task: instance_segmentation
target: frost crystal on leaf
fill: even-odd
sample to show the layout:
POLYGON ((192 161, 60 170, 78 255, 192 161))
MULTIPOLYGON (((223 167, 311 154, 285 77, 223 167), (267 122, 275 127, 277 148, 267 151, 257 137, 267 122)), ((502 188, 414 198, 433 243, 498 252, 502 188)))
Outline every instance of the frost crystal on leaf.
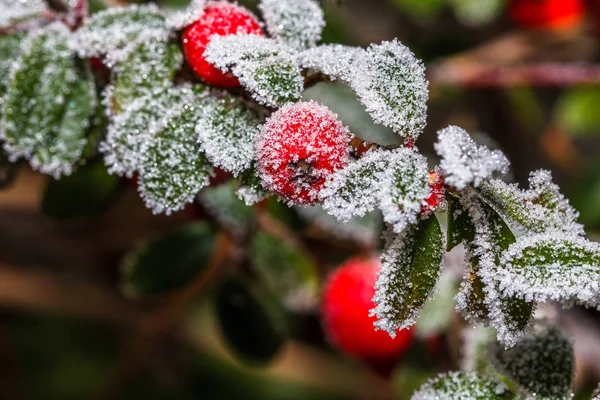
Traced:
POLYGON ((483 146, 478 146, 464 129, 456 126, 450 126, 438 132, 438 141, 435 145, 435 150, 441 159, 440 163, 440 167, 444 175, 445 182, 449 185, 453 186, 460 190, 464 189, 467 185, 472 184, 476 186, 480 185, 484 180, 490 179, 495 172, 505 173, 509 167, 509 162, 501 151, 497 150, 491 150, 483 146))
POLYGON ((421 220, 418 224, 409 226, 404 232, 391 237, 381 257, 382 262, 375 286, 375 294, 373 298, 375 307, 370 313, 378 318, 373 324, 379 329, 385 330, 394 338, 398 329, 406 329, 415 323, 421 309, 427 300, 431 297, 443 267, 444 240, 437 220, 434 216, 421 220))
POLYGON ((248 90, 256 101, 267 106, 279 106, 285 103, 298 100, 302 94, 304 83, 299 66, 295 63, 289 50, 272 39, 254 35, 213 36, 204 53, 205 59, 224 72, 231 71, 239 80, 242 85, 248 90))
POLYGON ((20 44, 26 34, 19 32, 17 33, 7 34, 0 37, 0 120, 2 119, 3 110, 4 96, 8 88, 9 83, 13 68, 16 64, 15 62, 18 58, 20 54, 20 44))
POLYGON ((552 327, 536 326, 532 335, 522 338, 513 348, 505 349, 497 345, 492 360, 499 370, 515 381, 535 398, 554 400, 565 400, 571 398, 571 384, 574 368, 574 352, 571 342, 557 329, 552 327))
POLYGON ((321 34, 325 25, 324 14, 317 1, 313 0, 261 0, 259 7, 266 22, 267 29, 270 34, 296 50, 300 50, 312 47, 321 39, 321 34))
POLYGON ((0 8, 2 11, 0 14, 0 28, 6 27, 29 18, 35 17, 43 13, 47 9, 46 2, 42 0, 0 0, 0 8))
POLYGON ((85 21, 84 26, 75 33, 70 42, 71 47, 83 58, 100 56, 104 54, 110 54, 142 36, 146 38, 168 38, 169 34, 164 17, 155 5, 131 5, 124 8, 111 8, 97 13, 85 21))
POLYGON ((453 372, 441 375, 429 381, 424 385, 412 396, 411 400, 511 400, 515 397, 503 383, 490 377, 484 377, 471 372, 453 372))
POLYGON ((338 78, 345 81, 349 81, 356 62, 364 57, 365 50, 361 48, 335 44, 327 44, 311 48, 297 54, 296 59, 301 67, 311 69, 322 73, 334 79, 338 78))
POLYGON ((179 30, 184 28, 190 25, 194 22, 199 19, 203 12, 206 4, 206 0, 192 0, 190 4, 183 10, 175 11, 168 15, 166 19, 166 25, 169 29, 174 30, 179 30))
POLYGON ((480 190, 483 197, 500 212, 508 217, 512 222, 525 231, 532 233, 541 233, 549 231, 559 231, 569 234, 580 235, 584 234, 583 226, 576 222, 579 215, 566 198, 561 194, 558 186, 552 182, 552 177, 550 172, 546 170, 539 170, 531 173, 529 180, 530 190, 520 190, 516 184, 508 184, 500 180, 492 180, 481 185, 480 190))
POLYGON ((260 177, 257 172, 255 163, 253 162, 250 168, 242 172, 239 178, 239 186, 236 193, 240 199, 244 201, 246 205, 250 206, 259 202, 267 198, 270 194, 266 188, 262 184, 260 177))
POLYGON ((378 45, 371 45, 362 56, 356 62, 349 83, 375 122, 389 127, 402 136, 416 139, 422 131, 426 124, 426 116, 428 93, 428 83, 425 76, 425 68, 422 62, 416 58, 412 52, 398 41, 394 40, 390 42, 384 42, 378 45))

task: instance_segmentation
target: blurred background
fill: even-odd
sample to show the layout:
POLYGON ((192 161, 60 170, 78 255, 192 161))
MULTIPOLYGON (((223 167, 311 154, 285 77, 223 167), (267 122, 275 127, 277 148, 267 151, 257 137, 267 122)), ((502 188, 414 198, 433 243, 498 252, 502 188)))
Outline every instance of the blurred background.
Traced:
MULTIPOLYGON (((449 270, 433 302, 424 312, 410 346, 387 380, 363 363, 340 354, 327 341, 319 321, 319 292, 328 273, 350 256, 377 252, 381 227, 378 215, 370 215, 343 227, 317 209, 295 209, 271 199, 256 209, 246 207, 233 197, 234 183, 222 181, 201 192, 197 203, 172 216, 154 216, 144 206, 131 183, 107 174, 100 161, 89 163, 72 176, 57 182, 22 165, 12 166, 2 161, 0 173, 8 184, 0 190, 0 398, 19 399, 405 399, 429 377, 464 365, 465 348, 473 350, 487 333, 468 328, 454 312, 452 299, 462 272, 462 254, 447 255, 449 270), (225 227, 231 237, 218 233, 216 226, 225 227)), ((473 133, 476 140, 504 151, 513 165, 508 179, 526 187, 530 170, 547 168, 578 210, 592 240, 600 236, 600 0, 322 0, 328 24, 322 41, 364 46, 397 37, 426 62, 430 84, 428 127, 416 144, 435 163, 432 146, 436 131, 454 123, 473 133)), ((600 321, 598 311, 577 309, 561 312, 549 306, 547 310, 576 342, 576 399, 589 395, 600 379, 600 321)), ((331 107, 358 137, 384 145, 399 143, 399 138, 383 127, 374 125, 349 88, 339 83, 318 83, 304 94, 331 107)), ((187 0, 162 0, 161 7, 184 8, 187 0)), ((92 12, 117 4, 110 1, 92 0, 92 12)), ((253 0, 239 2, 256 11, 253 0)))

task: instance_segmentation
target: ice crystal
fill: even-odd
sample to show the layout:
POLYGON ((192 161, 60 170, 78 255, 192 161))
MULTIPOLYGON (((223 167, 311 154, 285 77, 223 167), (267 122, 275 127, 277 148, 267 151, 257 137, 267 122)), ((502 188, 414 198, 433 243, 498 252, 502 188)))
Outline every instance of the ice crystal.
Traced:
POLYGON ((451 372, 432 379, 424 385, 412 396, 411 400, 507 400, 511 400, 515 397, 503 383, 490 377, 484 377, 472 372, 451 372))
POLYGON ((0 0, 0 8, 2 11, 0 14, 0 28, 6 27, 19 22, 23 20, 37 16, 43 13, 47 8, 46 2, 42 0, 0 0))
POLYGON ((296 58, 301 67, 314 70, 324 74, 334 79, 338 78, 348 82, 351 79, 352 73, 358 60, 362 60, 364 56, 365 50, 361 48, 335 44, 327 44, 311 48, 297 54, 296 58))
POLYGON ((98 12, 84 22, 84 26, 77 31, 70 42, 71 47, 83 58, 90 57, 95 57, 105 54, 110 54, 142 36, 146 38, 152 37, 165 39, 170 35, 166 26, 165 18, 155 5, 130 5, 123 8, 117 7, 98 12))
POLYGON ((540 233, 548 231, 559 231, 569 234, 584 235, 583 225, 576 222, 579 214, 570 204, 568 200, 561 194, 558 186, 552 182, 552 177, 550 172, 546 170, 539 170, 531 173, 529 180, 530 190, 520 190, 516 184, 508 184, 499 180, 493 180, 481 185, 480 190, 483 196, 500 212, 509 217, 511 221, 523 230, 532 233, 540 233))
POLYGON ((509 163, 503 153, 498 150, 491 150, 483 146, 478 146, 464 129, 456 126, 450 126, 438 132, 438 140, 434 147, 441 159, 440 163, 440 167, 444 175, 446 184, 453 186, 460 190, 464 189, 467 185, 471 184, 475 186, 479 185, 484 181, 491 178, 494 173, 499 172, 504 173, 508 170, 509 163))
POLYGON ((513 347, 508 350, 496 345, 492 359, 497 368, 521 386, 534 398, 558 400, 571 398, 571 384, 574 368, 574 352, 571 342, 558 329, 551 327, 537 326, 532 334, 523 338, 513 347))
POLYGON ((294 49, 300 50, 312 47, 321 39, 321 34, 325 25, 324 14, 317 1, 313 0, 261 0, 259 7, 266 22, 266 26, 269 33, 294 49))
POLYGON ((254 144, 258 131, 259 120, 255 115, 244 107, 242 103, 230 97, 221 100, 214 98, 206 99, 202 111, 202 116, 198 121, 196 127, 200 147, 212 164, 230 172, 235 176, 250 167, 255 153, 254 144))
POLYGON ((169 29, 174 30, 179 30, 184 28, 191 24, 199 19, 203 12, 206 4, 206 0, 192 0, 188 6, 183 10, 178 10, 173 12, 167 16, 166 21, 166 25, 169 29))
POLYGON ((426 123, 426 116, 428 93, 428 83, 425 77, 425 68, 422 62, 416 58, 412 52, 398 41, 394 40, 390 42, 383 42, 378 45, 371 45, 362 56, 356 61, 349 83, 365 106, 375 122, 389 127, 402 136, 416 139, 422 131, 426 123))
POLYGON ((375 307, 370 312, 378 318, 373 324, 379 329, 386 330, 393 338, 398 329, 406 329, 415 323, 421 309, 427 300, 431 297, 443 267, 444 240, 437 219, 433 215, 417 224, 409 226, 404 232, 389 237, 387 245, 381 257, 382 262, 375 286, 375 293, 373 300, 375 307))
POLYGON ((272 39, 254 35, 231 35, 213 37, 207 47, 204 54, 206 59, 224 72, 231 71, 239 80, 242 85, 248 90, 256 101, 267 106, 277 106, 299 99, 302 93, 304 83, 299 66, 295 62, 289 50, 272 39))
POLYGON ((501 262, 504 268, 498 271, 498 280, 502 291, 507 295, 515 295, 530 301, 537 301, 541 302, 556 301, 566 304, 575 303, 593 306, 600 306, 600 244, 586 240, 576 235, 568 235, 563 233, 553 232, 520 237, 504 254, 501 262))
POLYGON ((253 209, 249 207, 241 200, 236 196, 236 183, 234 179, 230 181, 214 187, 209 187, 201 190, 198 196, 198 200, 204 207, 208 214, 214 217, 219 223, 235 236, 242 239, 248 231, 253 221, 253 209))

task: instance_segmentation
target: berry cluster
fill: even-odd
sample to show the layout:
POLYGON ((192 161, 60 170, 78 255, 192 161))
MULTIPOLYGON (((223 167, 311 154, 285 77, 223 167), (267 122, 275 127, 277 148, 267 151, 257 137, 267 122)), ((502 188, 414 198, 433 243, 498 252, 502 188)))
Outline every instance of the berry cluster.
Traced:
POLYGON ((580 24, 585 14, 585 6, 583 0, 514 0, 510 3, 509 10, 509 14, 512 20, 517 24, 526 28, 541 29, 568 29, 580 24))

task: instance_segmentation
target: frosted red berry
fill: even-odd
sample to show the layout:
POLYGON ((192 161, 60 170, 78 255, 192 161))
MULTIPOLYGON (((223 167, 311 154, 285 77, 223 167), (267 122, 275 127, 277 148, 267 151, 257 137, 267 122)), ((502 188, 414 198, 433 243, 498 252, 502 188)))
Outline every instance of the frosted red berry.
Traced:
POLYGON ((223 1, 210 3, 205 7, 201 16, 184 30, 182 38, 185 57, 192 70, 202 79, 209 84, 222 87, 236 87, 240 85, 238 79, 230 73, 224 73, 208 62, 204 57, 204 53, 208 44, 213 36, 223 36, 239 34, 264 35, 259 22, 251 12, 239 5, 223 1))
POLYGON ((423 205, 421 212, 422 215, 426 215, 432 212, 444 202, 444 195, 445 195, 443 174, 441 174, 439 170, 429 172, 429 182, 430 194, 425 201, 427 203, 423 205))
POLYGON ((343 352, 351 356, 365 361, 373 365, 384 365, 395 362, 403 355, 410 345, 413 339, 413 330, 399 330, 393 339, 387 332, 374 329, 375 316, 369 316, 370 310, 375 307, 372 300, 374 293, 374 286, 380 264, 379 258, 353 258, 343 264, 331 274, 324 289, 321 308, 323 327, 330 342, 343 352))
POLYGON ((319 193, 326 181, 327 177, 347 164, 349 157, 349 133, 337 116, 326 107, 316 102, 311 101, 288 104, 271 115, 262 128, 257 147, 259 174, 265 186, 284 200, 296 204, 311 204, 319 201, 319 193))
POLYGON ((513 0, 509 6, 509 13, 512 20, 517 24, 526 28, 547 29, 563 29, 573 27, 579 24, 584 16, 585 6, 583 0, 513 0))

